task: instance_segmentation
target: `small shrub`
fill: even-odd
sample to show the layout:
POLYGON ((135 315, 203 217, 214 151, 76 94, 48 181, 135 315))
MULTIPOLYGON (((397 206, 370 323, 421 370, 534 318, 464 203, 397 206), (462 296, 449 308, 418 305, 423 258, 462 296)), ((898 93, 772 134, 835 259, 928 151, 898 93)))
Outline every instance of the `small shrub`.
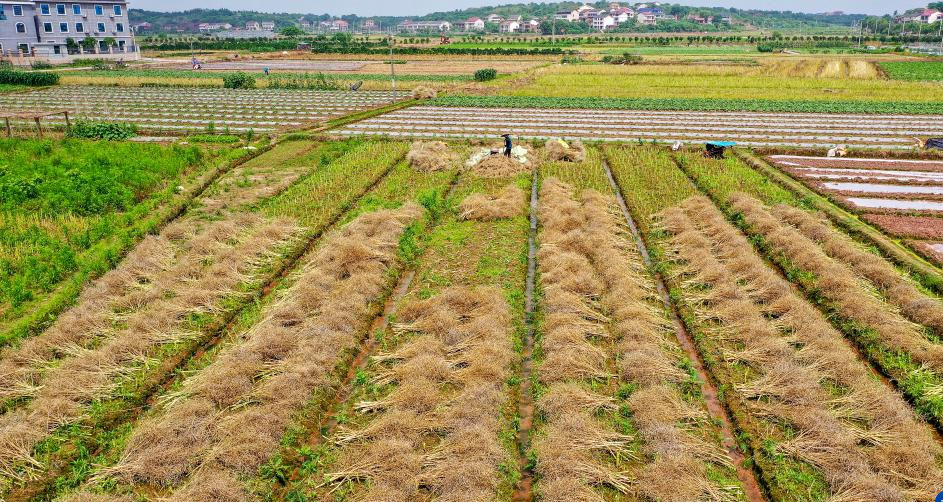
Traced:
POLYGON ((118 141, 129 139, 137 134, 137 125, 129 123, 101 122, 78 120, 72 126, 68 137, 76 138, 95 139, 101 140, 118 141))
POLYGON ((0 68, 0 84, 5 84, 31 86, 47 86, 59 84, 59 74, 50 72, 30 72, 4 68, 0 68))
POLYGON ((45 70, 52 69, 53 65, 47 62, 41 61, 36 61, 32 63, 31 64, 31 68, 34 70, 45 70))
POLYGON ((488 81, 493 80, 497 77, 497 70, 492 68, 484 69, 477 70, 474 74, 474 80, 480 82, 488 81))
POLYGON ((763 53, 770 53, 774 51, 774 46, 771 44, 759 44, 757 47, 757 51, 763 53))
POLYGON ((223 77, 224 84, 224 88, 235 89, 252 89, 256 87, 256 82, 254 77, 244 72, 237 72, 235 73, 228 74, 223 77))

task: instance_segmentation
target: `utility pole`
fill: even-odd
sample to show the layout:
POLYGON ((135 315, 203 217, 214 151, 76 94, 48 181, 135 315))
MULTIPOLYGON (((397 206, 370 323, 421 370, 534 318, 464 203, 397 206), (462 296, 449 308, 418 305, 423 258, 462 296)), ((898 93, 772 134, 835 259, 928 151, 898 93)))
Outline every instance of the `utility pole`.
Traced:
POLYGON ((943 19, 941 19, 937 21, 940 25, 939 31, 940 41, 940 55, 943 55, 943 19))
POLYGON ((858 48, 860 49, 862 45, 863 30, 863 26, 864 22, 863 19, 859 24, 859 29, 858 48))
POLYGON ((552 20, 552 45, 555 45, 555 31, 556 17, 556 13, 554 13, 552 20))
POLYGON ((392 90, 394 94, 392 99, 395 103, 396 82, 395 77, 395 62, 393 58, 393 45, 395 39, 393 33, 390 36, 390 52, 389 50, 390 58, 391 76, 392 90))

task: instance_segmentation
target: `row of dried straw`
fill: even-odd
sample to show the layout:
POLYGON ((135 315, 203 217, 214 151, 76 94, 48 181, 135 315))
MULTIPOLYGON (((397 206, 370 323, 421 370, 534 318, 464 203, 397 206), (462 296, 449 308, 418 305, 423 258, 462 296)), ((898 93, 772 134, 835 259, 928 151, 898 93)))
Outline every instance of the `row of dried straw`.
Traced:
POLYGON ((391 353, 377 355, 372 359, 378 368, 373 380, 379 385, 394 384, 392 390, 379 400, 357 403, 358 412, 377 415, 362 428, 341 430, 334 439, 340 448, 338 465, 327 476, 329 484, 351 481, 369 481, 369 486, 363 496, 369 500, 417 500, 422 486, 441 500, 493 500, 497 492, 501 465, 510 459, 500 443, 501 411, 506 402, 505 386, 513 359, 511 313, 500 289, 493 287, 454 287, 443 291, 435 297, 406 305, 394 330, 411 339, 391 353))
POLYGON ((730 201, 732 208, 742 214, 751 231, 763 236, 768 246, 775 252, 781 253, 800 269, 815 275, 815 286, 822 295, 830 301, 841 315, 862 325, 872 328, 885 346, 909 353, 915 361, 925 364, 936 370, 943 370, 943 345, 932 343, 923 334, 920 327, 904 318, 898 310, 881 299, 871 287, 860 279, 853 268, 830 257, 816 244, 792 226, 770 214, 758 200, 744 194, 733 194, 730 201))
POLYGON ((82 417, 88 404, 95 400, 113 395, 122 377, 131 373, 140 365, 154 356, 154 352, 160 345, 180 341, 196 334, 186 330, 186 321, 192 314, 216 311, 223 299, 237 293, 237 286, 255 273, 259 261, 271 253, 292 234, 294 227, 282 221, 265 221, 257 217, 254 225, 250 225, 242 239, 233 246, 215 245, 216 252, 203 256, 203 260, 211 260, 212 264, 194 270, 172 290, 165 290, 166 295, 154 300, 146 308, 138 309, 122 320, 120 327, 108 332, 94 347, 73 347, 68 357, 58 365, 45 371, 29 403, 0 417, 0 453, 0 471, 9 473, 30 449, 52 430, 82 417))
POLYGON ((791 206, 781 205, 772 208, 772 215, 794 226, 805 236, 819 245, 829 257, 851 266, 856 273, 869 281, 910 320, 932 328, 939 334, 943 334, 943 305, 938 298, 934 298, 919 290, 910 278, 898 270, 885 259, 868 251, 846 235, 838 231, 821 218, 817 218, 810 213, 791 206))
POLYGON ((724 346, 723 362, 748 365, 756 377, 732 386, 732 393, 750 409, 753 419, 743 422, 763 440, 769 429, 754 421, 766 419, 786 423, 797 432, 792 439, 776 440, 777 450, 818 468, 829 484, 834 498, 854 493, 863 500, 915 500, 930 496, 942 477, 934 459, 940 452, 929 432, 899 396, 873 380, 867 369, 828 321, 755 254, 750 243, 730 225, 708 199, 699 196, 663 213, 661 224, 671 235, 670 253, 680 265, 680 281, 685 287, 685 297, 693 306, 712 337, 724 346), (841 395, 834 395, 828 382, 841 388, 841 395))
POLYGON ((542 184, 540 214, 542 226, 540 264, 548 314, 543 343, 546 358, 539 375, 550 387, 538 406, 548 419, 546 438, 538 442, 538 470, 542 477, 541 491, 548 500, 597 500, 591 485, 604 484, 645 499, 664 500, 731 499, 741 489, 736 486, 718 486, 706 477, 710 462, 730 467, 730 460, 720 446, 690 431, 692 423, 707 421, 704 410, 684 402, 676 385, 687 378, 680 366, 678 350, 660 310, 653 306, 653 284, 646 274, 613 201, 591 190, 584 193, 580 202, 574 201, 569 187, 552 178, 542 184), (626 456, 629 437, 608 430, 593 416, 597 412, 616 408, 613 398, 588 391, 581 383, 587 380, 613 377, 639 385, 628 404, 640 432, 646 463, 631 475, 614 471, 595 457, 599 452, 615 456, 626 456), (616 347, 617 361, 590 340, 602 340, 601 346, 616 347), (610 363, 618 370, 617 376, 606 373, 610 363))
POLYGON ((410 204, 400 209, 364 214, 328 238, 280 300, 266 311, 262 320, 223 349, 213 363, 185 382, 179 391, 165 396, 163 410, 142 423, 132 435, 121 462, 108 472, 119 475, 129 483, 176 487, 193 474, 188 484, 173 492, 170 500, 243 500, 245 493, 238 476, 251 475, 274 454, 292 418, 318 388, 326 389, 333 385, 332 371, 347 351, 354 349, 369 320, 370 308, 385 292, 388 274, 395 263, 398 241, 408 223, 422 213, 420 207, 410 204))

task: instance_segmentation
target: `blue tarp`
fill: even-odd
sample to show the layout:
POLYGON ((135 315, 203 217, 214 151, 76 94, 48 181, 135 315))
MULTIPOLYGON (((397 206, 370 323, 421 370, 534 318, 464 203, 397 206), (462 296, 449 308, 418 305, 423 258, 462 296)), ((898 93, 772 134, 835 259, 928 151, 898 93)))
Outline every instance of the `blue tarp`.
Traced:
POLYGON ((721 147, 723 148, 735 146, 737 144, 736 142, 728 141, 714 141, 705 143, 709 146, 721 147))

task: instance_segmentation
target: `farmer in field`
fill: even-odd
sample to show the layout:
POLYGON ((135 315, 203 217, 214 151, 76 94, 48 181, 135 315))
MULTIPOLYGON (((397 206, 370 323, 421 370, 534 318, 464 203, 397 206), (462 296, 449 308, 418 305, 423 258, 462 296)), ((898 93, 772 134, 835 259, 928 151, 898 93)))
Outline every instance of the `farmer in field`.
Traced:
POLYGON ((504 134, 501 136, 505 139, 504 155, 507 157, 511 157, 511 154, 513 146, 511 136, 508 134, 504 134))

